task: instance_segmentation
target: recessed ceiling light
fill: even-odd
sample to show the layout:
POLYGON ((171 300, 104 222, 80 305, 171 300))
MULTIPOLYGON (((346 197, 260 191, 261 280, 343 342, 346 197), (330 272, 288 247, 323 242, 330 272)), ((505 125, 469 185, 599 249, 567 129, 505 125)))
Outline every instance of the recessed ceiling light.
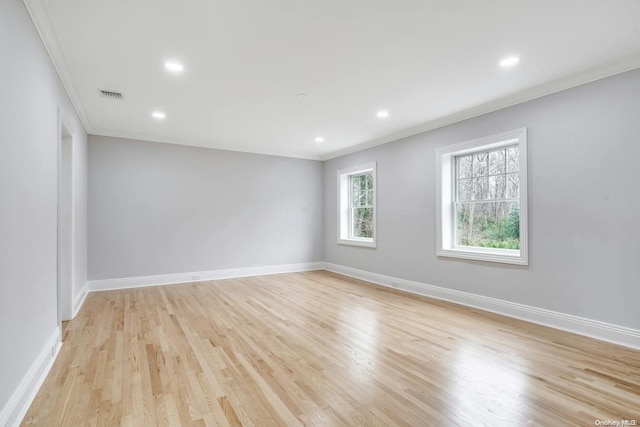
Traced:
POLYGON ((385 118, 389 117, 389 112, 385 110, 380 110, 382 111, 378 111, 376 115, 379 118, 385 118))
POLYGON ((164 120, 166 116, 164 112, 159 111, 156 111, 152 112, 152 117, 157 120, 164 120))
POLYGON ((308 94, 306 93, 298 93, 295 95, 297 99, 303 100, 307 98, 308 98, 308 94))
POLYGON ((183 66, 180 62, 174 61, 166 61, 164 64, 166 69, 170 72, 178 74, 183 72, 184 71, 184 67, 183 66))
POLYGON ((315 140, 315 142, 320 143, 324 142, 324 138, 322 137, 316 137, 315 140))
POLYGON ((519 63, 520 61, 520 57, 518 56, 514 56, 503 59, 498 63, 502 67, 510 67, 515 65, 519 63))

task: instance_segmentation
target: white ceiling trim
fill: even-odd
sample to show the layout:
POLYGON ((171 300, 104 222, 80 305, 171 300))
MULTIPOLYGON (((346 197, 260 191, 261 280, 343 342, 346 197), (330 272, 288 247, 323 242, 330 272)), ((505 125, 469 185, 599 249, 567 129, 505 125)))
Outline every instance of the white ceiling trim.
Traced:
POLYGON ((640 57, 634 57, 592 69, 563 78, 552 81, 529 89, 476 106, 460 112, 443 117, 403 131, 330 153, 321 157, 322 161, 339 157, 395 141, 476 117, 509 107, 598 80, 635 69, 640 68, 640 57))
POLYGON ((89 133, 94 135, 129 139, 171 144, 184 145, 212 149, 250 153, 255 154, 277 156, 321 161, 324 160, 321 156, 317 156, 299 153, 291 152, 240 146, 227 144, 213 143, 209 141, 205 141, 182 138, 175 138, 152 135, 140 134, 130 132, 114 131, 105 129, 95 128, 89 133))
POLYGON ((402 131, 323 155, 312 155, 293 152, 285 152, 269 149, 264 149, 203 141, 139 134, 123 131, 94 128, 78 93, 71 71, 53 32, 43 0, 22 0, 25 5, 75 109, 87 133, 97 135, 165 143, 188 145, 215 149, 316 160, 328 160, 388 143, 499 110, 574 87, 640 67, 640 57, 634 57, 595 68, 531 88, 511 95, 487 102, 457 113, 442 117, 402 131))
POLYGON ((74 80, 67 62, 53 33, 51 24, 47 16, 45 7, 42 0, 22 0, 38 32, 69 97, 84 127, 86 132, 91 133, 92 128, 90 119, 82 102, 75 85, 74 80))

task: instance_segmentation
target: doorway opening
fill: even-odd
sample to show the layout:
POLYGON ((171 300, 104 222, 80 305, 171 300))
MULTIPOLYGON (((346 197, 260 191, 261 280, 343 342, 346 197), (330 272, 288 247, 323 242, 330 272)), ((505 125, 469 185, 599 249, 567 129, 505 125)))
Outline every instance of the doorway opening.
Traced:
POLYGON ((58 177, 57 248, 57 322, 64 340, 63 322, 73 319, 73 285, 74 223, 73 219, 74 214, 73 179, 73 134, 70 126, 61 120, 58 142, 58 177))

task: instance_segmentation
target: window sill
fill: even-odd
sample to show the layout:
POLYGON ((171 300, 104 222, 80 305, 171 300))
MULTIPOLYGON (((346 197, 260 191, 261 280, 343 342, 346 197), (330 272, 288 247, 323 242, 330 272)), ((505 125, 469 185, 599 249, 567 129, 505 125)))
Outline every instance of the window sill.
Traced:
POLYGON ((512 250, 483 250, 480 248, 452 248, 450 249, 442 249, 437 252, 437 256, 442 257, 447 257, 480 261, 520 265, 528 265, 528 260, 526 256, 522 251, 512 250))
POLYGON ((375 240, 371 239, 349 239, 339 238, 337 242, 338 244, 356 246, 363 247, 376 248, 376 244, 375 240))

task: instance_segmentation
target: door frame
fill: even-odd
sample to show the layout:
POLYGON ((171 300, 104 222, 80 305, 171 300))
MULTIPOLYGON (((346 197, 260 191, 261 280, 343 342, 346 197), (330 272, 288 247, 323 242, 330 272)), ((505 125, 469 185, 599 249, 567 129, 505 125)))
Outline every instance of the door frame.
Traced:
POLYGON ((75 182, 74 165, 75 142, 77 141, 77 133, 62 108, 58 108, 57 151, 57 240, 57 324, 61 327, 62 321, 73 319, 74 293, 75 224, 74 205, 75 201, 74 186, 75 182))

